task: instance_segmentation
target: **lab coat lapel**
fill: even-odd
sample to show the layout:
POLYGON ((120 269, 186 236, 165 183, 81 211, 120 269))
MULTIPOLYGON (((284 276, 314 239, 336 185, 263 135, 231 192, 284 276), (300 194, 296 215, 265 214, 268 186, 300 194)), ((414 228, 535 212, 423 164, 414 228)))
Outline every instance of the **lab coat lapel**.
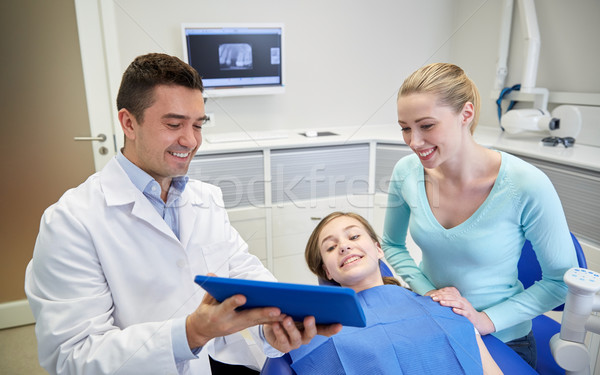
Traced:
POLYGON ((158 214, 152 205, 144 195, 140 192, 136 197, 132 210, 132 214, 140 219, 145 221, 156 229, 175 240, 178 241, 175 235, 171 229, 167 224, 163 218, 158 214))
POLYGON ((101 182, 102 188, 105 194, 105 199, 108 206, 133 205, 131 209, 132 215, 146 222, 156 229, 172 239, 178 241, 173 232, 162 218, 158 214, 152 205, 144 195, 133 184, 116 159, 114 157, 104 168, 101 173, 101 182))

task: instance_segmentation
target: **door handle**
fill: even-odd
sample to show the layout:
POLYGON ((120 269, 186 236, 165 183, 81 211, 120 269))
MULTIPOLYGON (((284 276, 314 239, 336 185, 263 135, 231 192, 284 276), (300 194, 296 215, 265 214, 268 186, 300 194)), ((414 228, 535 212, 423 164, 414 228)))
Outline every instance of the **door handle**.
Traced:
POLYGON ((74 137, 74 140, 77 141, 95 141, 102 142, 106 141, 107 138, 105 134, 100 134, 96 137, 74 137))

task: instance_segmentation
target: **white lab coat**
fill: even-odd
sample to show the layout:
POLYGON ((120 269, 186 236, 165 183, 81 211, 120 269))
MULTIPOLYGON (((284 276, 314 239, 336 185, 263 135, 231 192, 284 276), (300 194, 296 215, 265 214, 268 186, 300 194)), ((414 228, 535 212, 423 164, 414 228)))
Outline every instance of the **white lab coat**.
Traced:
POLYGON ((66 192, 57 203, 48 208, 43 215, 33 257, 27 268, 25 288, 35 318, 40 362, 50 373, 67 374, 210 374, 207 351, 217 355, 222 350, 225 358, 238 358, 240 364, 251 364, 250 352, 240 334, 214 339, 198 353, 199 358, 176 365, 172 348, 171 328, 173 319, 189 315, 200 303, 205 291, 193 282, 195 275, 211 272, 223 277, 276 280, 255 256, 249 254, 247 245, 231 225, 224 207, 220 188, 191 179, 183 192, 180 213, 180 242, 144 196, 132 183, 117 161, 113 158, 102 171, 91 176, 80 186, 66 192))

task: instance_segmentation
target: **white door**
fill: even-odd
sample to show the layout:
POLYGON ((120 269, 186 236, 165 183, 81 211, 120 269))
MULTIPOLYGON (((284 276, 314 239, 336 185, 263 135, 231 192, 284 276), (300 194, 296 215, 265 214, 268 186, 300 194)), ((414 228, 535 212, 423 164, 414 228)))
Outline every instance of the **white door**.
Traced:
MULTIPOLYGON (((23 286, 26 266, 32 256, 42 214, 46 208, 57 201, 65 191, 82 183, 95 171, 92 146, 97 143, 74 142, 74 136, 90 136, 86 98, 82 72, 81 56, 73 0, 48 1, 30 0, 1 0, 0 5, 0 48, 3 52, 0 73, 0 106, 3 120, 0 129, 0 162, 2 209, 0 222, 0 329, 34 322, 25 297, 23 286)), ((9 366, 0 354, 0 373, 11 373, 9 366)))
POLYGON ((75 0, 75 5, 87 102, 91 137, 76 137, 81 141, 92 141, 95 168, 97 172, 110 160, 123 145, 123 134, 117 119, 116 98, 122 72, 119 62, 114 10, 112 1, 92 0, 75 0))

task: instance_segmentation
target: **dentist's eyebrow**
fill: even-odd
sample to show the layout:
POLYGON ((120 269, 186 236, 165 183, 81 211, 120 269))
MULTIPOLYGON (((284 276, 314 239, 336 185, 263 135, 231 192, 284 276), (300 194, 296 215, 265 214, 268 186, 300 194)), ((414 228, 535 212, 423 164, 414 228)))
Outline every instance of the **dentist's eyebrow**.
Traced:
MULTIPOLYGON (((176 119, 187 120, 191 118, 190 116, 174 113, 168 113, 162 116, 163 119, 176 119)), ((199 117, 195 120, 201 122, 202 122, 208 119, 208 116, 206 115, 199 117)))
POLYGON ((171 113, 167 113, 162 116, 163 119, 181 119, 186 120, 190 118, 189 116, 181 115, 183 114, 171 113))

